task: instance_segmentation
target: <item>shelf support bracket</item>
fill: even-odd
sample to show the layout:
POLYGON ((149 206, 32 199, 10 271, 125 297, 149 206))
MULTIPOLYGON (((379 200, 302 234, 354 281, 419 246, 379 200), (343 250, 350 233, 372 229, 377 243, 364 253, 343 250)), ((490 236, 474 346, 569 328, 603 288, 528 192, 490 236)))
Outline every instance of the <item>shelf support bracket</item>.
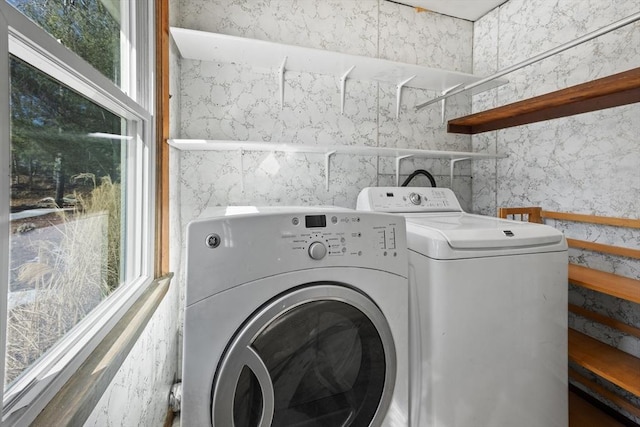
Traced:
POLYGON ((447 101, 446 95, 450 92, 462 86, 462 83, 459 84, 445 90, 442 92, 442 96, 444 97, 441 102, 441 122, 444 126, 445 123, 446 107, 446 99, 447 101))
POLYGON ((469 157, 463 157, 465 158, 461 158, 451 159, 450 164, 450 188, 453 188, 454 168, 456 163, 462 161, 471 160, 471 158, 469 157))
POLYGON ((325 187, 326 191, 329 191, 330 169, 330 159, 336 152, 336 150, 332 150, 325 153, 325 187))
POLYGON ((408 158, 413 157, 413 155, 405 155, 403 156, 397 156, 395 159, 396 180, 396 187, 400 187, 400 164, 402 160, 408 158))
POLYGON ((402 93, 402 88, 413 79, 417 76, 414 75, 403 81, 398 84, 396 88, 396 119, 400 118, 399 117, 401 103, 402 93))
POLYGON ((279 69, 279 74, 280 96, 280 100, 281 110, 283 110, 284 106, 284 94, 285 72, 285 67, 287 60, 287 56, 285 56, 279 69))
POLYGON ((244 160, 243 162, 244 154, 244 149, 240 147, 239 152, 239 160, 240 180, 240 189, 243 194, 245 190, 244 183, 244 160))
POLYGON ((346 82, 348 75, 352 72, 355 67, 356 66, 353 66, 347 70, 345 74, 344 73, 340 80, 341 90, 341 114, 345 115, 344 114, 344 111, 346 87, 346 82))

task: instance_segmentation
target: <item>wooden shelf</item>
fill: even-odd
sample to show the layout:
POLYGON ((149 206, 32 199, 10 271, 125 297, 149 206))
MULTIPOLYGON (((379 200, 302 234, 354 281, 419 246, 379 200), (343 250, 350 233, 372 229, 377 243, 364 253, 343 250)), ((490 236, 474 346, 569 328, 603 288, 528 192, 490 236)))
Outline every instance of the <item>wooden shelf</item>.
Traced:
POLYGON ((569 263, 569 281, 570 283, 633 302, 640 303, 640 280, 633 279, 626 277, 569 263))
POLYGON ((581 366, 627 391, 637 396, 640 396, 640 359, 572 329, 569 329, 568 333, 569 345, 569 359, 581 366))
MULTIPOLYGON (((579 383, 630 414, 640 417, 640 409, 626 396, 630 393, 640 398, 640 358, 636 357, 573 329, 568 329, 568 354, 570 360, 586 369, 623 389, 626 393, 613 392, 574 370, 569 369, 569 379, 579 383)), ((570 263, 568 267, 568 281, 573 284, 640 304, 640 280, 630 278, 570 263)), ((539 207, 508 207, 497 210, 500 218, 520 215, 520 220, 525 214, 529 221, 539 218, 581 222, 608 226, 640 228, 640 219, 612 217, 560 212, 544 211, 539 207)), ((640 337, 640 329, 616 319, 574 304, 567 304, 570 312, 614 329, 632 337, 640 337)), ((636 249, 567 238, 569 247, 625 257, 640 259, 640 250, 636 249)), ((613 424, 590 415, 586 416, 570 404, 570 426, 596 426, 613 424)))
POLYGON ((448 121, 448 133, 474 134, 516 126, 619 106, 640 102, 640 67, 624 72, 532 98, 448 121))
POLYGON ((541 210, 541 218, 546 218, 587 223, 631 228, 640 229, 640 219, 632 218, 612 217, 564 212, 560 212, 541 210))
MULTIPOLYGON (((617 422, 616 420, 610 417, 595 406, 589 405, 585 400, 584 403, 577 402, 571 398, 572 393, 576 397, 576 395, 570 391, 569 409, 570 427, 600 427, 605 426, 609 427, 616 426, 624 427, 626 425, 617 422)), ((584 376, 573 369, 569 367, 569 378, 581 384, 634 416, 640 417, 640 409, 624 398, 613 392, 596 382, 584 376)), ((606 406, 601 401, 600 406, 606 406)))
POLYGON ((612 245, 603 244, 576 239, 567 238, 568 247, 583 249, 596 252, 600 252, 620 256, 638 259, 640 259, 640 250, 636 249, 612 245))
POLYGON ((618 330, 624 333, 640 339, 640 328, 630 325, 613 318, 601 314, 577 305, 572 304, 568 304, 569 311, 583 317, 618 330))

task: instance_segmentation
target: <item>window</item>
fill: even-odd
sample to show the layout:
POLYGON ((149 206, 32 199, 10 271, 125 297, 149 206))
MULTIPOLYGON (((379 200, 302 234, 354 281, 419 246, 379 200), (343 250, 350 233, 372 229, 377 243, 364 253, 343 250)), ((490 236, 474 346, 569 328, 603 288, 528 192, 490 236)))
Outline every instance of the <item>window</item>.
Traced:
POLYGON ((0 70, 0 82, 8 81, 10 86, 0 88, 0 158, 11 160, 0 165, 0 245, 0 274, 9 279, 0 281, 0 348, 4 369, 0 372, 3 424, 29 424, 152 279, 153 253, 153 138, 150 107, 152 48, 150 44, 151 0, 1 0, 0 5, 0 67, 9 71, 6 77, 0 70))
POLYGON ((126 222, 126 209, 123 180, 126 174, 126 138, 121 138, 121 130, 126 131, 126 121, 67 88, 22 61, 12 57, 10 62, 11 104, 11 190, 9 287, 5 386, 9 386, 41 356, 100 302, 120 285, 122 265, 122 224, 126 222))
POLYGON ((88 62, 96 69, 115 83, 120 85, 121 65, 120 42, 121 26, 120 0, 6 0, 12 5, 38 25, 57 40, 88 62))

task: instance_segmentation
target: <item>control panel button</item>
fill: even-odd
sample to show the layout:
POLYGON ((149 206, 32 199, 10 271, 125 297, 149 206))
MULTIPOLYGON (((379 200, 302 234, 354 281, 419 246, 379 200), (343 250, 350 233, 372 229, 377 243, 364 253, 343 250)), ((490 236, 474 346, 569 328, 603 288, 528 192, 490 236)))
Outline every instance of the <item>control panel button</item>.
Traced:
POLYGON ((326 246, 321 242, 312 242, 309 247, 308 252, 310 257, 315 260, 319 260, 325 257, 327 250, 326 246))
POLYGON ((416 205, 420 205, 421 201, 421 196, 417 193, 410 193, 409 198, 412 204, 416 205))

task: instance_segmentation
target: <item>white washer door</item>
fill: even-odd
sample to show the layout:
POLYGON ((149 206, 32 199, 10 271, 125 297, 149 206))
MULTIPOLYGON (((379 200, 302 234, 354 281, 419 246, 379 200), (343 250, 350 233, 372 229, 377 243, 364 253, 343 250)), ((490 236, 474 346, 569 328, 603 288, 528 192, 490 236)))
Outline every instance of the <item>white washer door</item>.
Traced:
POLYGON ((214 380, 212 402, 212 417, 214 426, 252 427, 283 426, 361 426, 380 425, 392 398, 396 372, 396 355, 391 331, 382 312, 368 297, 352 289, 332 283, 318 282, 281 295, 257 311, 237 333, 225 352, 214 380))

